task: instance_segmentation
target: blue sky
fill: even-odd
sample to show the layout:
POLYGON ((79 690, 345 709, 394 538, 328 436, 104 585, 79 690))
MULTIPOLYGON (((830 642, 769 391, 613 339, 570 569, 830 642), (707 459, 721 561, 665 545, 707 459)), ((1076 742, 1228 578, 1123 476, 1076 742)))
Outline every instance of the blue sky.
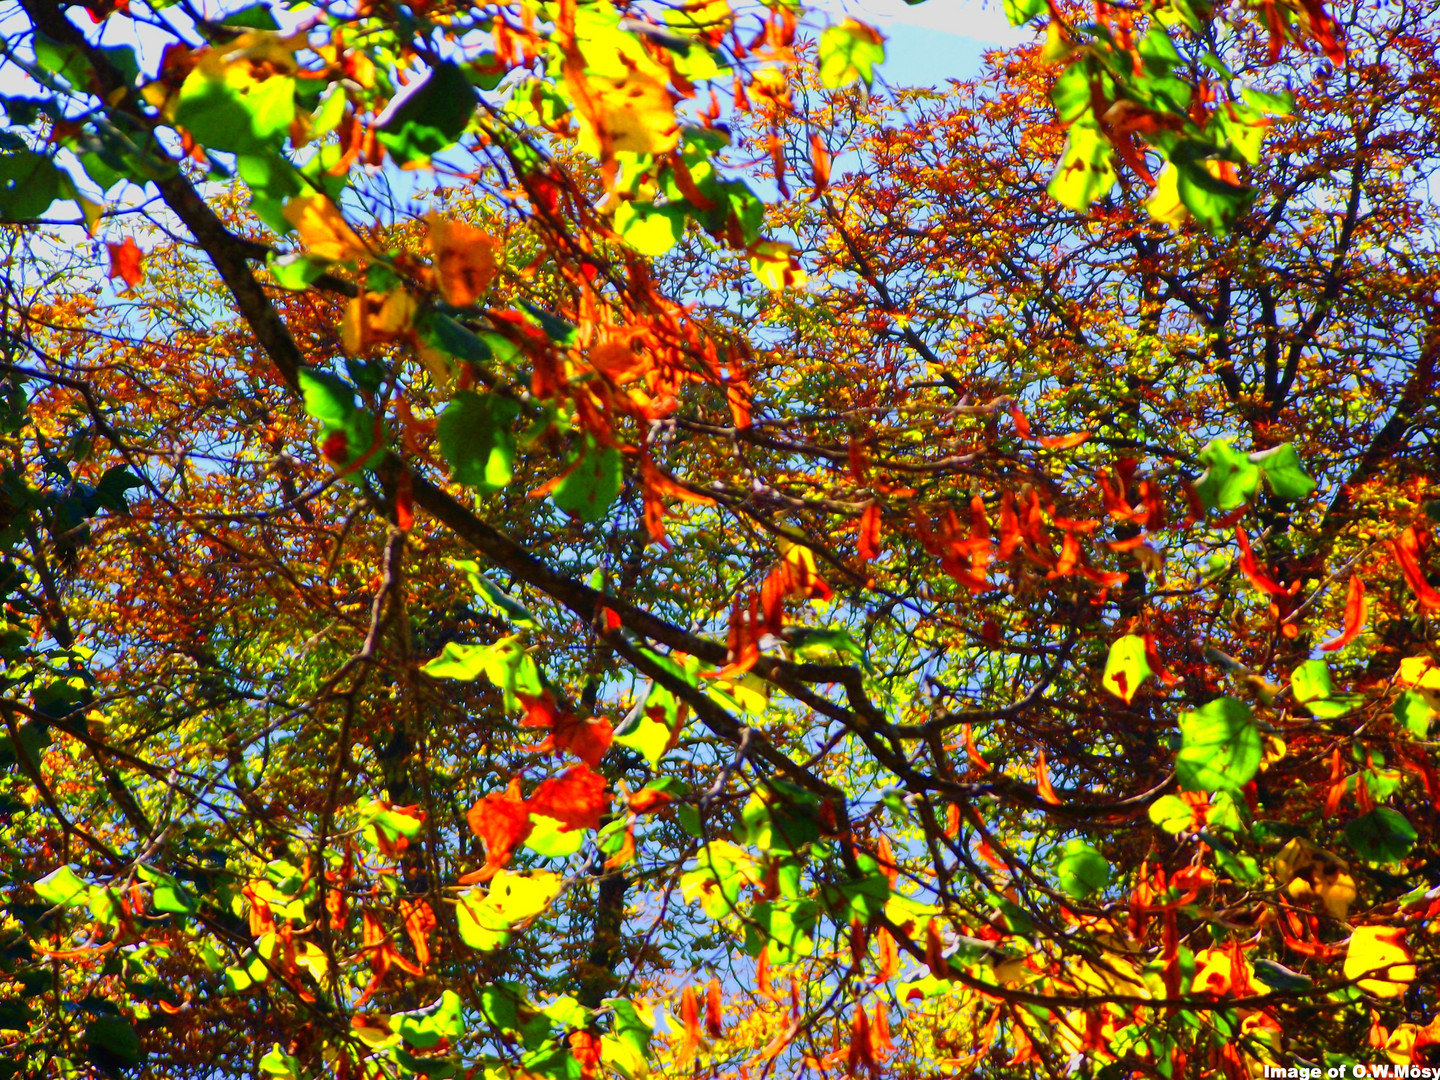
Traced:
POLYGON ((1029 38, 1030 32, 1009 27, 1000 0, 933 0, 912 6, 901 0, 813 0, 813 7, 838 16, 849 15, 878 27, 886 36, 887 56, 882 75, 892 85, 939 85, 949 78, 965 78, 978 73, 981 54, 989 48, 1014 45, 1029 38))

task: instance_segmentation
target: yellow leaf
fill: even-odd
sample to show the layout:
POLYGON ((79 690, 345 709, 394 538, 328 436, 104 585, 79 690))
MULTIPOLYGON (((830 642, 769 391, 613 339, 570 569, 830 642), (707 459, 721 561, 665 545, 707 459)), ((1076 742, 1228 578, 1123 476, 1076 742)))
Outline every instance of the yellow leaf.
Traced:
POLYGON ((788 244, 772 241, 764 241, 755 245, 751 252, 750 264, 752 271, 759 282, 771 291, 778 291, 786 287, 802 288, 808 279, 804 270, 800 268, 793 248, 788 244))
POLYGON ((1398 680, 1406 685, 1433 690, 1440 690, 1440 670, 1429 657, 1419 656, 1402 660, 1398 674, 1398 680))
POLYGON ((1409 952, 1403 943, 1405 932, 1404 928, 1381 926, 1366 926, 1355 929, 1348 945, 1343 970, 1346 977, 1355 980, 1362 989, 1379 997, 1394 997, 1402 995, 1416 976, 1416 968, 1409 952))
POLYGON ((365 255, 365 245, 345 221, 339 210, 332 201, 322 194, 296 196, 286 202, 283 211, 284 218, 297 229, 302 241, 311 253, 319 257, 338 261, 365 255))
POLYGON ((579 149, 598 157, 605 156, 607 136, 609 151, 656 155, 667 153, 679 144, 679 128, 674 109, 675 97, 661 79, 641 71, 633 71, 623 78, 589 76, 583 89, 570 79, 568 87, 577 103, 585 99, 587 89, 590 108, 577 110, 580 127, 579 149))
POLYGON ((1400 1025, 1390 1033, 1383 1047, 1385 1053, 1395 1064, 1408 1064, 1412 1062, 1413 1050, 1420 1030, 1413 1022, 1400 1025))
POLYGON ((1167 163, 1157 178, 1155 188, 1145 204, 1147 210, 1153 218, 1178 231, 1189 218, 1189 212, 1180 199, 1178 188, 1178 170, 1172 165, 1167 163))

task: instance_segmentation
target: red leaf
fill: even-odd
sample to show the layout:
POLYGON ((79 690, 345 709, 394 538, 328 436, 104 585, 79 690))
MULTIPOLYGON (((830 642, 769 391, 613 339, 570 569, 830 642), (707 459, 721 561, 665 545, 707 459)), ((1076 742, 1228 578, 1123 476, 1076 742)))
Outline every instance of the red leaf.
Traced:
POLYGON ((1280 596, 1287 595, 1287 591, 1258 567, 1247 535, 1243 527, 1236 525, 1236 536, 1240 551, 1240 568, 1251 584, 1261 591, 1272 596, 1280 596))
POLYGON ((1365 598, 1365 586, 1359 575, 1352 575, 1349 584, 1345 609, 1344 626, 1341 636, 1320 646, 1322 651, 1335 651, 1343 647, 1359 635, 1366 621, 1368 604, 1365 598))
POLYGON ((591 771, 586 764, 571 767, 560 777, 547 779, 538 786, 528 802, 530 811, 561 821, 561 832, 577 829, 599 829, 601 816, 610 802, 604 779, 591 771))
POLYGON ((613 741, 613 727, 604 719, 584 720, 571 713, 563 713, 555 718, 552 734, 535 750, 539 752, 572 753, 591 768, 596 768, 613 741))
POLYGON ((858 553, 860 558, 868 562, 873 561, 878 557, 881 531, 881 517, 879 505, 871 503, 863 512, 857 524, 858 540, 858 553))
POLYGON ((513 780, 505 793, 493 793, 478 800, 467 813, 467 820, 472 831, 485 843, 487 860, 484 868, 471 880, 486 880, 507 864, 516 847, 528 837, 532 828, 527 807, 520 796, 518 780, 513 780))
POLYGON ((1387 542, 1398 565, 1407 583, 1416 596, 1422 610, 1440 608, 1440 594, 1427 582, 1417 557, 1421 548, 1420 535, 1411 527, 1404 530, 1398 538, 1387 542))
POLYGON ((707 985, 705 1016, 705 1024, 707 1033, 713 1038, 719 1038, 723 1032, 723 1024, 721 1006, 721 985, 718 978, 712 978, 707 985))
POLYGON ((110 263, 108 278, 121 277, 131 289, 138 285, 143 278, 142 261, 144 256, 131 237, 127 237, 121 244, 106 242, 110 263))

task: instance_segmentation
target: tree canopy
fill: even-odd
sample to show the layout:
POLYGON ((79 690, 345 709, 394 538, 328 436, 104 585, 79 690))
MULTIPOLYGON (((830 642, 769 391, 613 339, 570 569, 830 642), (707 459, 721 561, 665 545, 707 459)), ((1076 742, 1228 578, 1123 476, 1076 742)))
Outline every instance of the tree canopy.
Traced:
POLYGON ((919 88, 885 65, 885 36, 866 21, 784 0, 530 0, 476 7, 439 0, 260 3, 17 0, 0 45, 0 448, 0 1077, 574 1080, 660 1076, 1258 1077, 1268 1068, 1440 1064, 1439 592, 1432 531, 1440 520, 1436 167, 1440 162, 1440 14, 1415 0, 1003 1, 1029 43, 988 53, 980 74, 919 88))

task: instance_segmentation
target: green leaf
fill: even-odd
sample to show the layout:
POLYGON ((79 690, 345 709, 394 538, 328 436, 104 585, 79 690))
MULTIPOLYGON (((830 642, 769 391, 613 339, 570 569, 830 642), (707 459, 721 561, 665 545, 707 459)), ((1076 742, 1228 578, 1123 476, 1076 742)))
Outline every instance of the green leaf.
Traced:
POLYGON ((1316 482, 1304 472, 1297 454, 1292 444, 1286 443, 1266 451, 1250 454, 1250 461, 1260 467, 1274 494, 1279 498, 1291 500, 1305 499, 1316 487, 1316 482))
POLYGON ((1177 170, 1177 191, 1186 208, 1212 233, 1223 234, 1231 223, 1247 208, 1253 196, 1252 190, 1219 178, 1212 170, 1216 167, 1215 150, 1205 144, 1186 140, 1178 145, 1171 155, 1171 162, 1177 170))
POLYGON ((642 715, 637 722, 623 733, 615 734, 613 741, 636 751, 642 755, 652 768, 656 768, 666 752, 672 733, 670 728, 647 715, 642 715))
POLYGON ((1260 471, 1250 458, 1235 451, 1228 440, 1216 438, 1210 441, 1199 455, 1201 462, 1206 465, 1206 471, 1195 484, 1195 491, 1207 509, 1232 510, 1244 505, 1254 496, 1260 485, 1260 471))
POLYGON ((290 291, 302 291, 324 274, 330 265, 329 261, 307 254, 293 254, 278 258, 271 252, 267 257, 267 265, 277 285, 290 291))
POLYGON ((787 630, 786 639, 797 658, 806 659, 828 658, 828 654, 857 659, 867 672, 873 672, 873 668, 864 649, 845 628, 827 629, 804 628, 795 630, 787 630))
POLYGON ((489 658, 489 646, 466 644, 451 641, 445 645, 440 655, 423 666, 422 672, 434 678, 446 678, 469 682, 475 680, 485 671, 489 658))
POLYGON ((1424 695, 1416 691, 1403 692, 1392 707, 1392 712, 1398 723, 1402 724, 1415 737, 1422 740, 1427 738, 1434 711, 1424 695))
POLYGON ((392 103, 382 116, 376 132, 377 139, 401 164, 428 158, 454 144, 469 124, 479 100, 475 90, 458 65, 447 59, 434 65, 424 80, 392 103))
POLYGON ((85 902, 88 896, 89 885, 81 879, 67 865, 60 867, 35 883, 33 887, 37 895, 46 904, 70 906, 85 902))
POLYGON ((139 1065, 145 1059, 143 1045, 137 1032, 124 1017, 116 1015, 106 1015, 95 1018, 85 1029, 85 1039, 91 1060, 101 1066, 130 1068, 139 1065))
POLYGON ((1249 706, 1233 698, 1218 698, 1198 709, 1182 713, 1179 720, 1183 745, 1177 757, 1177 771, 1182 788, 1189 791, 1239 790, 1257 773, 1262 754, 1262 743, 1249 706))
POLYGON ((225 17, 222 21, 224 25, 277 32, 280 28, 267 3, 258 3, 241 9, 225 17))
POLYGON ((1301 703, 1331 698, 1332 692, 1332 684, 1327 664, 1321 660, 1308 660, 1300 665, 1292 672, 1291 681, 1296 700, 1301 703))
POLYGON ((1270 959, 1261 958, 1253 961, 1253 970, 1257 979, 1272 989, 1283 992, 1304 991, 1313 985, 1313 979, 1294 971, 1270 959))
POLYGON ((494 358, 494 353, 487 341, 451 317, 437 313, 431 313, 425 321, 422 331, 431 344, 457 358, 478 365, 489 364, 494 358))
POLYGON ((298 377, 307 414, 329 429, 344 429, 351 421, 358 410, 355 401, 353 388, 333 374, 315 368, 300 368, 298 377))
POLYGON ((536 1049, 549 1037, 551 1026, 549 1019, 533 1007, 526 999, 523 987, 518 983, 505 981, 481 987, 479 1011, 484 1020, 502 1033, 520 1035, 527 1049, 536 1049))
MULTIPOLYGON (((1003 6, 1006 17, 1012 26, 1019 27, 1034 17, 1047 11, 1047 6, 1045 0, 1004 0, 1003 6)), ((920 0, 906 0, 912 3, 920 2, 920 0)))
POLYGON ((450 560, 452 566, 466 572, 468 579, 478 598, 486 605, 487 609, 517 628, 531 630, 538 629, 538 623, 530 611, 479 572, 478 564, 470 560, 450 560))
POLYGON ((194 916, 199 910, 199 903, 179 881, 168 875, 142 865, 139 869, 139 876, 152 884, 152 903, 157 911, 194 916))
POLYGON ((272 1080, 300 1080, 300 1064, 297 1058, 286 1053, 279 1043, 275 1043, 269 1051, 257 1063, 260 1073, 272 1080))
POLYGON ((768 944, 771 949, 770 960, 784 964, 793 963, 814 953, 814 943, 811 934, 818 920, 818 907, 813 899, 800 899, 780 902, 764 902, 756 904, 746 922, 746 952, 755 956, 768 944))
POLYGON ((9 222, 27 221, 41 217, 60 194, 62 174, 49 157, 28 151, 0 154, 0 221, 9 222))
POLYGON ((1152 672, 1147 659, 1145 638, 1141 635, 1129 634, 1117 639, 1110 647, 1102 680, 1104 687, 1127 703, 1132 700, 1140 685, 1152 672))
POLYGON ((514 443, 510 428, 519 412, 518 403, 495 394, 480 395, 469 391, 460 391, 448 404, 438 423, 437 435, 442 455, 450 466, 454 479, 483 493, 494 492, 508 484, 513 475, 514 443))
POLYGON ((822 33, 818 48, 819 72, 822 85, 828 89, 836 89, 862 79, 867 87, 872 86, 875 66, 883 61, 885 54, 883 38, 876 30, 853 19, 848 19, 839 24, 828 28, 822 33))
POLYGON ((544 858, 567 858, 579 852, 585 842, 585 831, 577 829, 565 831, 561 822, 549 816, 531 813, 532 830, 523 845, 544 858))
POLYGON ((614 447, 601 445, 588 438, 586 446, 579 459, 554 489, 552 497, 556 506, 588 523, 599 521, 619 493, 622 485, 622 456, 614 447))
POLYGON ((176 98, 175 123, 187 130, 202 147, 241 154, 257 154, 278 149, 295 117, 295 79, 289 76, 275 73, 256 80, 250 62, 241 60, 227 65, 218 72, 207 65, 197 66, 186 78, 176 98))
POLYGON ((657 207, 649 204, 624 201, 617 207, 614 220, 615 228, 625 243, 640 254, 655 258, 669 251, 684 236, 685 216, 678 206, 657 207))
POLYGON ((486 951, 500 947, 509 941, 509 931, 516 925, 532 918, 546 910, 562 888, 563 880, 559 875, 546 871, 533 871, 523 874, 501 870, 491 881, 488 891, 473 889, 462 896, 457 908, 457 923, 462 939, 473 948, 486 951))
POLYGON ((1074 898, 1083 900, 1105 889, 1110 881, 1110 867, 1103 855, 1090 844, 1076 838, 1067 841, 1057 865, 1058 878, 1061 889, 1074 898))
POLYGON ((90 88, 94 80, 93 68, 82 50, 74 45, 64 44, 38 31, 33 38, 34 57, 41 68, 64 79, 73 88, 84 91, 90 88))
POLYGON ((390 1019, 391 1030, 402 1037, 409 1044, 420 1049, 429 1049, 444 1039, 455 1039, 465 1034, 461 999, 454 991, 445 990, 437 1001, 425 1008, 393 1014, 390 1019))
POLYGON ((1116 176, 1113 165, 1113 149, 1096 124, 1088 120, 1079 120, 1070 125, 1065 149, 1047 190, 1052 197, 1066 206, 1083 214, 1095 199, 1107 193, 1114 184, 1116 176))
POLYGON ((1345 715, 1358 705, 1361 700, 1358 695, 1334 694, 1327 665, 1322 660, 1309 660, 1298 666, 1292 673, 1292 687, 1297 702, 1304 705, 1313 716, 1323 719, 1330 719, 1345 715))
POLYGON ((1373 864, 1399 862, 1412 850, 1417 838, 1417 831, 1406 818, 1399 813, 1386 807, 1379 807, 1347 823, 1344 830, 1347 840, 1361 857, 1373 864))
POLYGON ((1158 799, 1149 807, 1148 814, 1150 820, 1166 832, 1177 835, 1191 828, 1194 820, 1191 806, 1178 796, 1166 795, 1158 799))

